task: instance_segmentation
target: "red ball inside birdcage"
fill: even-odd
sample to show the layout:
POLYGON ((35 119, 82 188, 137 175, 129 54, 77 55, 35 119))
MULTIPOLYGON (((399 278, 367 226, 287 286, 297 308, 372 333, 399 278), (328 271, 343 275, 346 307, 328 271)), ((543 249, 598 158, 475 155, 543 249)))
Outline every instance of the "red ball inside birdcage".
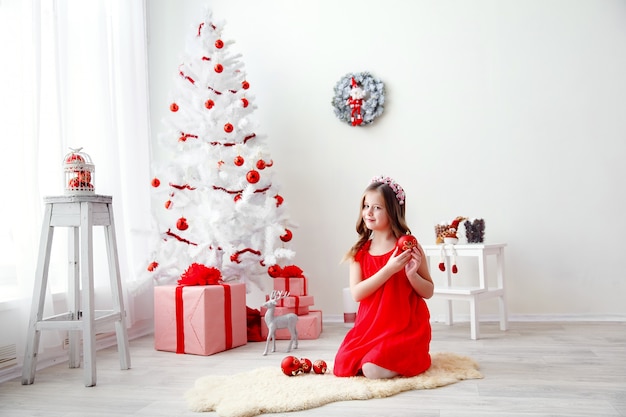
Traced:
POLYGON ((81 152, 82 148, 74 149, 70 148, 71 152, 64 156, 63 167, 65 175, 65 194, 70 195, 86 195, 95 193, 95 167, 89 155, 83 152, 81 152))

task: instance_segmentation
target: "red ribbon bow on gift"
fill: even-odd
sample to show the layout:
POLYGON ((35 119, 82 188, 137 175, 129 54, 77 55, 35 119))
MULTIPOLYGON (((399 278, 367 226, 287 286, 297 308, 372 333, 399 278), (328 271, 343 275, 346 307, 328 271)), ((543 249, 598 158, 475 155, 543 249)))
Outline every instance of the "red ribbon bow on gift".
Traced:
POLYGON ((206 285, 216 285, 221 283, 221 272, 217 269, 213 267, 208 267, 204 265, 196 263, 192 263, 189 267, 181 276, 181 279, 178 280, 178 284, 183 286, 206 285))

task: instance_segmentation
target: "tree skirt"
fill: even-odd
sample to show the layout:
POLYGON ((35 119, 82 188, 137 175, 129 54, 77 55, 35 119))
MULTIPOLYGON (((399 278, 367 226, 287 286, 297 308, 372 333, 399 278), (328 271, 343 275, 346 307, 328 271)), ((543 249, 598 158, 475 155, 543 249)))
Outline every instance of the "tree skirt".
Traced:
POLYGON ((250 417, 265 413, 276 413, 309 409, 336 401, 359 400, 388 397, 404 391, 422 389, 430 389, 447 385, 466 379, 479 379, 483 376, 478 370, 478 364, 471 358, 451 353, 433 353, 431 369, 420 375, 409 378, 396 378, 388 380, 372 380, 362 377, 339 378, 334 376, 331 369, 325 375, 307 374, 290 377, 284 375, 279 367, 264 367, 243 373, 232 375, 210 375, 198 379, 194 387, 185 394, 191 411, 199 412, 215 411, 220 417, 250 417))

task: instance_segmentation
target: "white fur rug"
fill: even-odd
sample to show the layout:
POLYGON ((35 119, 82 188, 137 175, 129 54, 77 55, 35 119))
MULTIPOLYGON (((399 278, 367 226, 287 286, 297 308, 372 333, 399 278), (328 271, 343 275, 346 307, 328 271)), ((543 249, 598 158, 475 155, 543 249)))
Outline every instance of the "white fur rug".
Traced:
POLYGON ((433 353, 431 368, 423 374, 409 378, 396 378, 388 380, 369 380, 363 377, 338 378, 333 375, 331 369, 325 375, 307 374, 290 377, 284 375, 279 367, 265 367, 234 375, 212 375, 199 378, 192 389, 185 394, 191 411, 202 412, 215 411, 220 417, 250 417, 265 413, 276 413, 309 409, 336 401, 359 400, 388 397, 404 391, 420 389, 429 389, 443 386, 467 379, 479 379, 483 376, 478 370, 478 364, 471 358, 451 353, 433 353))

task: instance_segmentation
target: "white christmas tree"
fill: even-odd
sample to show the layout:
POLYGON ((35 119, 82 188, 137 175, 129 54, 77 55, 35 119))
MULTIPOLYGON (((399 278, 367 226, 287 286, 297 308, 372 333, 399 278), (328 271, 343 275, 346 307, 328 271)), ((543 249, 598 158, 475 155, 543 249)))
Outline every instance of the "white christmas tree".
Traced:
POLYGON ((156 226, 155 247, 148 268, 154 279, 161 283, 173 283, 194 263, 219 269, 223 280, 251 283, 264 290, 263 280, 268 278, 268 268, 294 256, 294 252, 284 244, 291 240, 293 224, 289 221, 283 199, 273 178, 273 163, 262 135, 256 132, 257 125, 251 116, 256 108, 239 54, 229 52, 233 42, 222 40, 223 22, 213 20, 211 11, 207 11, 203 20, 194 28, 175 78, 164 134, 160 136, 160 142, 172 157, 164 166, 154 167, 154 177, 152 181, 156 226))

